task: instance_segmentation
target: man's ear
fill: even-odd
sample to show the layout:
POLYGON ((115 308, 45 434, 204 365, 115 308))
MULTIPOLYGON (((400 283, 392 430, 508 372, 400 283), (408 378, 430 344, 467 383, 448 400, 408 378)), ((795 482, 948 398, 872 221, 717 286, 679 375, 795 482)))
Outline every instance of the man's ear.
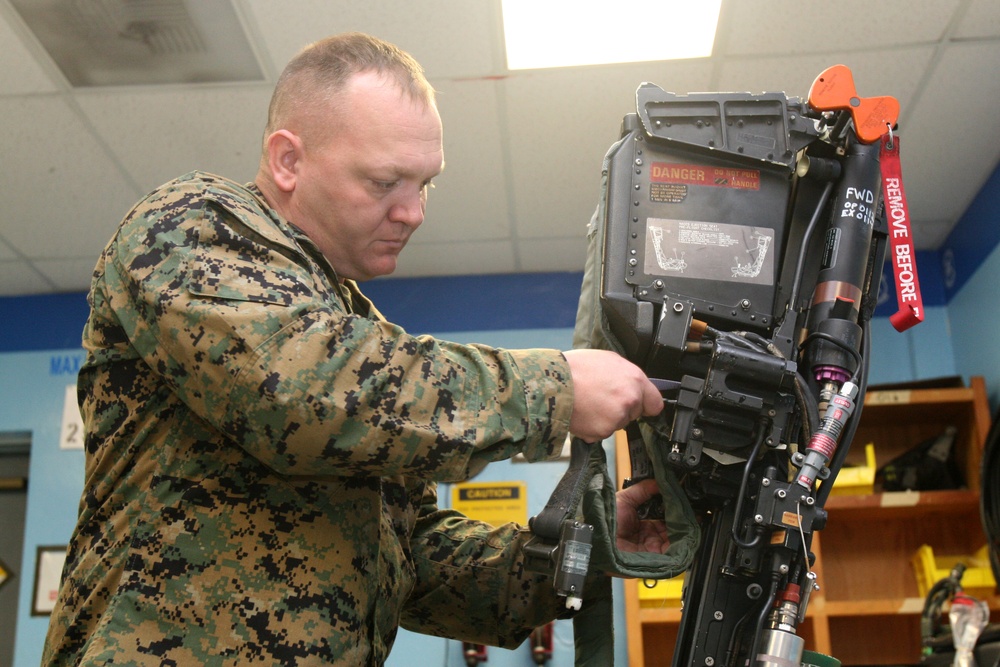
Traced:
POLYGON ((283 192, 290 192, 294 190, 297 179, 299 163, 302 156, 302 141, 296 134, 284 129, 279 129, 271 134, 267 140, 268 164, 274 184, 283 192))

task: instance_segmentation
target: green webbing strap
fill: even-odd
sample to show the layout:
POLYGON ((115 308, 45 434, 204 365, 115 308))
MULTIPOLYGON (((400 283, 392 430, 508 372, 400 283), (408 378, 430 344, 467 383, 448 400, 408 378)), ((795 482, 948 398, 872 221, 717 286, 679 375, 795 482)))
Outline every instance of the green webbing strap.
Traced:
MULTIPOLYGON (((608 475, 605 453, 600 443, 591 445, 588 473, 590 481, 583 495, 582 508, 585 521, 594 527, 590 566, 591 575, 601 573, 629 578, 662 579, 676 577, 691 565, 700 540, 700 530, 689 502, 670 470, 666 468, 656 446, 648 448, 654 471, 663 499, 664 520, 670 539, 670 545, 665 554, 621 552, 617 546, 616 487, 608 475)), ((583 608, 574 616, 574 632, 576 651, 576 667, 605 667, 614 664, 613 605, 610 577, 590 576, 584 598, 583 608)))
POLYGON ((665 465, 658 446, 647 447, 653 469, 663 500, 663 520, 666 525, 670 543, 666 553, 622 552, 617 547, 616 487, 608 475, 603 447, 595 447, 592 454, 594 476, 583 498, 583 512, 585 521, 595 527, 591 557, 591 568, 622 577, 650 579, 663 579, 675 577, 687 570, 693 560, 700 541, 700 529, 689 501, 670 470, 665 465))

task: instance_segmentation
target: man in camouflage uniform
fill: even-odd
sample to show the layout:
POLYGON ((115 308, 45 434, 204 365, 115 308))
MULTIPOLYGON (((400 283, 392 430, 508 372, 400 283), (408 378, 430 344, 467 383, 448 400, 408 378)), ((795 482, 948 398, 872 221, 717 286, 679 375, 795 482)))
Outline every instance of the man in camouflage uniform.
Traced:
MULTIPOLYGON (((190 173, 155 190, 128 214, 96 265, 84 338, 87 359, 78 381, 86 432, 86 486, 45 648, 44 664, 125 665, 381 665, 401 624, 417 631, 510 647, 561 612, 549 578, 522 569, 524 530, 514 525, 492 527, 438 508, 435 482, 466 479, 491 462, 522 452, 530 461, 548 458, 559 450, 568 430, 588 439, 603 438, 633 418, 660 410, 661 398, 639 370, 615 354, 601 351, 501 350, 411 336, 382 318, 354 282, 393 272, 398 253, 423 219, 427 187, 442 168, 441 129, 432 91, 412 58, 384 42, 355 33, 323 40, 301 52, 281 75, 271 104, 259 175, 245 186, 205 173, 190 173)), ((650 489, 635 487, 622 503, 625 548, 652 549, 628 512, 650 489)))

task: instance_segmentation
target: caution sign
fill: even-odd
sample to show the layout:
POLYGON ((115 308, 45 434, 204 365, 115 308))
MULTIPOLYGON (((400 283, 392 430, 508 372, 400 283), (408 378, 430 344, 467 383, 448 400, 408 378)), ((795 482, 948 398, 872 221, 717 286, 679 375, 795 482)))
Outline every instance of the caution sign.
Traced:
POLYGON ((526 482, 469 482, 453 485, 452 490, 452 508, 461 512, 470 518, 496 525, 512 522, 526 525, 528 520, 526 482))

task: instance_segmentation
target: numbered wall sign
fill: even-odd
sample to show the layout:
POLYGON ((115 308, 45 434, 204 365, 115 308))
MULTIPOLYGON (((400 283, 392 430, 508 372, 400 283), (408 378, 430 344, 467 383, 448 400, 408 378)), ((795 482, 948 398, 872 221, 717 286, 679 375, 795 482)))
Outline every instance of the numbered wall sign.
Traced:
POLYGON ((84 442, 83 423, 77 400, 77 391, 76 384, 66 386, 64 402, 60 443, 60 449, 84 449, 84 442))

